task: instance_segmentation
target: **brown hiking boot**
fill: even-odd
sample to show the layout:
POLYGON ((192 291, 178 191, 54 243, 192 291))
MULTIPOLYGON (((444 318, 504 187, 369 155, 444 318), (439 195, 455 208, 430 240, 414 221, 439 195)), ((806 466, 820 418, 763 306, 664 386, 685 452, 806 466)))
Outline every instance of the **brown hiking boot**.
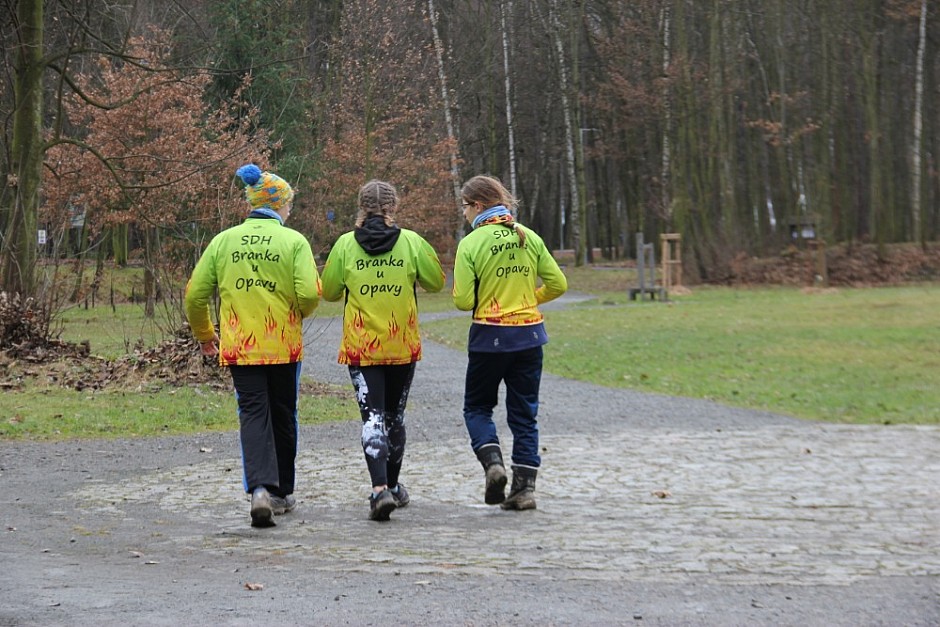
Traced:
POLYGON ((477 450, 476 454, 485 471, 485 503, 492 505, 502 503, 505 499, 505 487, 508 480, 503 461, 499 444, 488 444, 477 450))
POLYGON ((501 508, 505 510, 521 510, 536 509, 536 501, 534 496, 536 479, 538 469, 524 466, 512 466, 513 474, 513 478, 509 496, 501 503, 501 508))

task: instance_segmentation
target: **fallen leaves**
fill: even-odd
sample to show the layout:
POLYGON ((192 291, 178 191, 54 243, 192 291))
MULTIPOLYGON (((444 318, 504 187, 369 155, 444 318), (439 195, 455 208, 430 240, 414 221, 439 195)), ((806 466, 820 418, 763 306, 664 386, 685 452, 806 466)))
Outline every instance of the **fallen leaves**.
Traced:
MULTIPOLYGON (((940 265, 940 250, 935 249, 925 250, 917 244, 899 244, 886 247, 881 253, 875 244, 858 244, 851 246, 839 245, 826 247, 825 252, 829 285, 861 287, 879 285, 890 285, 933 278, 937 276, 940 265)), ((766 258, 757 258, 741 253, 729 262, 727 282, 731 284, 766 285, 771 284, 800 286, 815 285, 816 255, 814 251, 791 246, 778 257, 766 258)), ((821 289, 812 293, 832 293, 832 290, 821 289)))
MULTIPOLYGON (((149 387, 180 387, 198 384, 217 390, 231 390, 231 381, 228 369, 220 367, 216 359, 204 357, 200 352, 198 342, 192 338, 189 328, 185 326, 176 331, 175 336, 149 349, 135 348, 133 353, 114 360, 108 360, 89 354, 86 349, 75 352, 67 343, 48 344, 28 358, 18 358, 8 351, 0 336, 0 388, 18 389, 31 380, 84 391, 120 388, 127 391, 142 391, 149 387)), ((305 379, 301 383, 301 391, 305 394, 345 398, 346 392, 330 385, 305 379)), ((207 448, 202 452, 209 453, 213 449, 207 448)))
POLYGON ((24 380, 40 380, 80 391, 119 387, 130 389, 151 383, 161 383, 173 386, 183 386, 195 383, 207 384, 217 389, 228 389, 231 385, 227 370, 219 367, 217 361, 203 357, 188 328, 182 328, 171 338, 148 350, 136 349, 132 353, 114 360, 108 360, 89 354, 87 346, 77 347, 61 341, 31 342, 9 347, 0 341, 0 384, 13 388, 21 386, 24 380))

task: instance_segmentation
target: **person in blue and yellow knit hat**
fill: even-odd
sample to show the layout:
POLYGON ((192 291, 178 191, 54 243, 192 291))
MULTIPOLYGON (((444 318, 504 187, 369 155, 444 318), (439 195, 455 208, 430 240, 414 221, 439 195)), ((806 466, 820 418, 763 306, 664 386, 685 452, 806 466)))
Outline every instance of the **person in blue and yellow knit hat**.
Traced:
POLYGON ((239 168, 236 173, 245 184, 245 198, 253 209, 267 207, 276 211, 288 204, 292 203, 294 192, 290 185, 282 178, 275 174, 261 170, 256 164, 248 164, 239 168))
POLYGON ((289 512, 295 505, 294 490, 298 424, 297 405, 304 344, 302 322, 319 304, 320 281, 310 244, 305 236, 284 225, 291 211, 294 192, 285 180, 250 163, 235 172, 245 185, 245 196, 251 208, 246 220, 214 237, 199 260, 187 285, 183 308, 204 355, 218 357, 221 365, 229 367, 237 397, 245 491, 251 495, 251 525, 257 527, 274 526, 273 515, 289 512), (218 335, 213 327, 209 304, 217 288, 220 299, 218 335))

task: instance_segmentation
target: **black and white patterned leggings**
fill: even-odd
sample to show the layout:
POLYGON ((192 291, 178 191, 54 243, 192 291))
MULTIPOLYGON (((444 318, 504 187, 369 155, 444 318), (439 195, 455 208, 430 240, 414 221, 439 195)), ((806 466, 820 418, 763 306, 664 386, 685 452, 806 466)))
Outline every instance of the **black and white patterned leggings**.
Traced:
POLYGON ((361 434, 361 442, 373 486, 387 485, 391 487, 397 486, 406 444, 405 409, 416 366, 416 363, 402 365, 350 366, 349 371, 363 422, 361 434))

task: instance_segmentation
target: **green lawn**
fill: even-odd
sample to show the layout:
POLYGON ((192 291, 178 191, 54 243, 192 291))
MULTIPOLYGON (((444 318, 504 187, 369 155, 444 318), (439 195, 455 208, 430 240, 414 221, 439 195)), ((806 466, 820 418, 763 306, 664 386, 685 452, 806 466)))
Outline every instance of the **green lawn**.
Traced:
MULTIPOLYGON (((237 430, 238 425, 236 402, 233 391, 222 391, 206 386, 149 386, 142 388, 83 391, 51 386, 36 386, 18 390, 5 390, 0 396, 0 439, 27 439, 50 440, 72 438, 127 437, 237 430)), ((310 424, 356 418, 359 412, 350 394, 340 394, 338 390, 336 395, 322 396, 302 393, 298 411, 300 424, 310 424)))
MULTIPOLYGON (((940 341, 940 285, 924 284, 905 287, 811 291, 779 288, 745 289, 695 287, 690 294, 665 303, 628 301, 625 291, 634 281, 631 271, 620 268, 566 267, 570 289, 593 294, 591 301, 547 313, 547 326, 551 340, 546 349, 546 371, 611 387, 714 400, 722 403, 832 422, 938 424, 940 419, 940 341)), ((0 439, 43 439, 145 435, 237 429, 233 393, 204 386, 174 388, 151 385, 103 391, 77 391, 39 382, 5 389, 0 396, 0 439)), ((164 340, 180 319, 166 306, 153 321, 145 318, 140 304, 65 309, 56 316, 65 340, 89 343, 93 354, 110 359, 125 355, 136 346, 150 347, 164 340)), ((300 419, 304 423, 357 418, 357 409, 347 389, 303 394, 300 419)), ((469 318, 465 313, 457 318, 422 324, 424 335, 464 351, 469 318)), ((447 288, 442 294, 419 294, 421 312, 453 311, 447 288)), ((315 316, 341 316, 342 304, 322 302, 315 316)))
MULTIPOLYGON (((911 287, 831 290, 823 292, 805 292, 794 289, 764 289, 696 288, 692 294, 667 303, 629 302, 622 293, 607 293, 592 301, 566 310, 546 314, 550 341, 546 349, 546 371, 607 386, 714 400, 732 405, 833 422, 938 424, 940 415, 940 331, 936 312, 940 310, 940 287, 931 284, 911 287)), ((464 346, 467 320, 449 320, 423 325, 424 332, 457 347, 464 346)))

